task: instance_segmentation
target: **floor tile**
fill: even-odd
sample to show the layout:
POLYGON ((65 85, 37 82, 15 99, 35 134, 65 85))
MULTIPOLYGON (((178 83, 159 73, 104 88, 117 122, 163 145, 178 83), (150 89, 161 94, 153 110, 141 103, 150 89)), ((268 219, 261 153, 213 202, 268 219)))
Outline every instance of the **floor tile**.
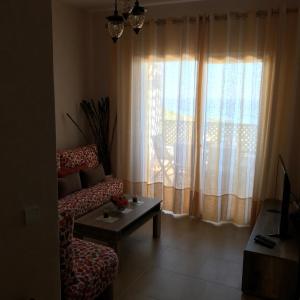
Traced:
POLYGON ((162 215, 162 229, 161 238, 157 240, 152 238, 152 221, 148 222, 122 241, 121 245, 120 268, 115 287, 116 300, 198 300, 225 300, 256 300, 256 298, 246 296, 241 293, 241 286, 243 251, 250 234, 250 228, 238 228, 230 224, 218 226, 203 222, 198 219, 186 217, 176 218, 169 215, 162 215))

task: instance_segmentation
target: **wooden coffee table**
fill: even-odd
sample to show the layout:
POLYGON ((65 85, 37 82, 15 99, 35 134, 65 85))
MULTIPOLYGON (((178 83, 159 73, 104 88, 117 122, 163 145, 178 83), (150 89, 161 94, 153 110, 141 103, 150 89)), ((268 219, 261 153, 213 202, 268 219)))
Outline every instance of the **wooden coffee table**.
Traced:
POLYGON ((111 202, 105 204, 98 208, 75 220, 74 231, 75 236, 82 238, 85 237, 92 238, 104 242, 114 248, 119 256, 119 243, 122 238, 128 235, 138 228, 150 219, 153 218, 153 238, 159 238, 161 229, 161 200, 150 198, 138 197, 139 202, 140 201, 144 203, 136 204, 131 200, 128 207, 131 211, 127 213, 123 213, 117 210, 111 202), (118 219, 114 222, 110 223, 103 221, 104 212, 108 213, 110 217, 118 219))

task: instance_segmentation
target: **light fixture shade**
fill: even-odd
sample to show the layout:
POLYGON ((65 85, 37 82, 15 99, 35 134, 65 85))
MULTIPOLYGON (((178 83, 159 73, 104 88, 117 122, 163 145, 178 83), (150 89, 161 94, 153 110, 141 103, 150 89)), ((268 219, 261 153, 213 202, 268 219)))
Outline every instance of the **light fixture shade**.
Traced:
POLYGON ((124 21, 122 17, 123 16, 119 16, 117 10, 116 12, 115 10, 114 15, 107 17, 108 22, 107 25, 108 31, 114 43, 120 38, 124 30, 124 21))
POLYGON ((140 6, 138 1, 136 1, 131 13, 128 18, 129 22, 136 34, 138 34, 141 29, 143 26, 145 19, 145 8, 140 6))

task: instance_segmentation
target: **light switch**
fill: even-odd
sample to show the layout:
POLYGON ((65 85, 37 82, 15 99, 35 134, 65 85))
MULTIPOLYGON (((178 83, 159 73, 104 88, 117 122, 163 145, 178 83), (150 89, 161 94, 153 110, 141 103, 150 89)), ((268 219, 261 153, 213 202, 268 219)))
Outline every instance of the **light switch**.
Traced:
POLYGON ((31 207, 27 207, 24 209, 25 215, 25 225, 30 225, 37 224, 39 222, 40 218, 40 208, 37 206, 29 206, 31 207))

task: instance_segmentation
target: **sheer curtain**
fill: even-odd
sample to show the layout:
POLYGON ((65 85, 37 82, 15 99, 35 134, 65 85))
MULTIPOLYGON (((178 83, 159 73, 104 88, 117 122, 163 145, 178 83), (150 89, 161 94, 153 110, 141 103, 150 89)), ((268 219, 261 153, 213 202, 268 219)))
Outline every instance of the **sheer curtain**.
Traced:
MULTIPOLYGON (((134 193, 157 197, 164 200, 164 209, 176 213, 189 212, 190 194, 193 187, 193 165, 195 149, 194 139, 195 113, 197 90, 198 52, 198 31, 197 20, 186 19, 153 21, 145 25, 143 34, 138 39, 134 37, 130 40, 125 41, 119 57, 131 67, 131 80, 125 84, 121 82, 123 88, 127 91, 130 83, 130 120, 125 120, 129 135, 127 142, 128 155, 129 159, 126 163, 131 164, 124 168, 124 156, 120 157, 119 166, 119 172, 125 180, 126 189, 134 193), (122 52, 124 48, 129 49, 130 54, 126 58, 122 52)), ((119 94, 121 105, 129 101, 122 97, 123 92, 119 94)), ((118 135, 122 140, 124 136, 122 132, 118 135)))
POLYGON ((283 10, 279 12, 264 12, 241 14, 232 13, 224 15, 150 21, 146 24, 142 34, 138 36, 127 34, 121 39, 113 60, 119 80, 116 89, 118 117, 118 148, 117 175, 124 179, 127 192, 163 198, 163 208, 174 213, 194 215, 215 223, 230 222, 240 225, 248 225, 257 212, 259 202, 271 194, 277 153, 289 153, 290 142, 287 138, 289 132, 288 113, 294 106, 297 69, 292 62, 297 61, 299 42, 299 11, 287 12, 283 10))
POLYGON ((250 14, 232 14, 224 15, 220 19, 210 18, 210 29, 208 39, 208 47, 203 65, 204 73, 201 113, 202 146, 200 154, 200 213, 204 219, 218 223, 230 221, 240 225, 249 224, 251 216, 253 190, 260 115, 261 111, 261 101, 265 101, 261 96, 263 64, 264 40, 266 22, 261 21, 268 17, 250 14), (221 41, 218 37, 224 37, 221 41))

